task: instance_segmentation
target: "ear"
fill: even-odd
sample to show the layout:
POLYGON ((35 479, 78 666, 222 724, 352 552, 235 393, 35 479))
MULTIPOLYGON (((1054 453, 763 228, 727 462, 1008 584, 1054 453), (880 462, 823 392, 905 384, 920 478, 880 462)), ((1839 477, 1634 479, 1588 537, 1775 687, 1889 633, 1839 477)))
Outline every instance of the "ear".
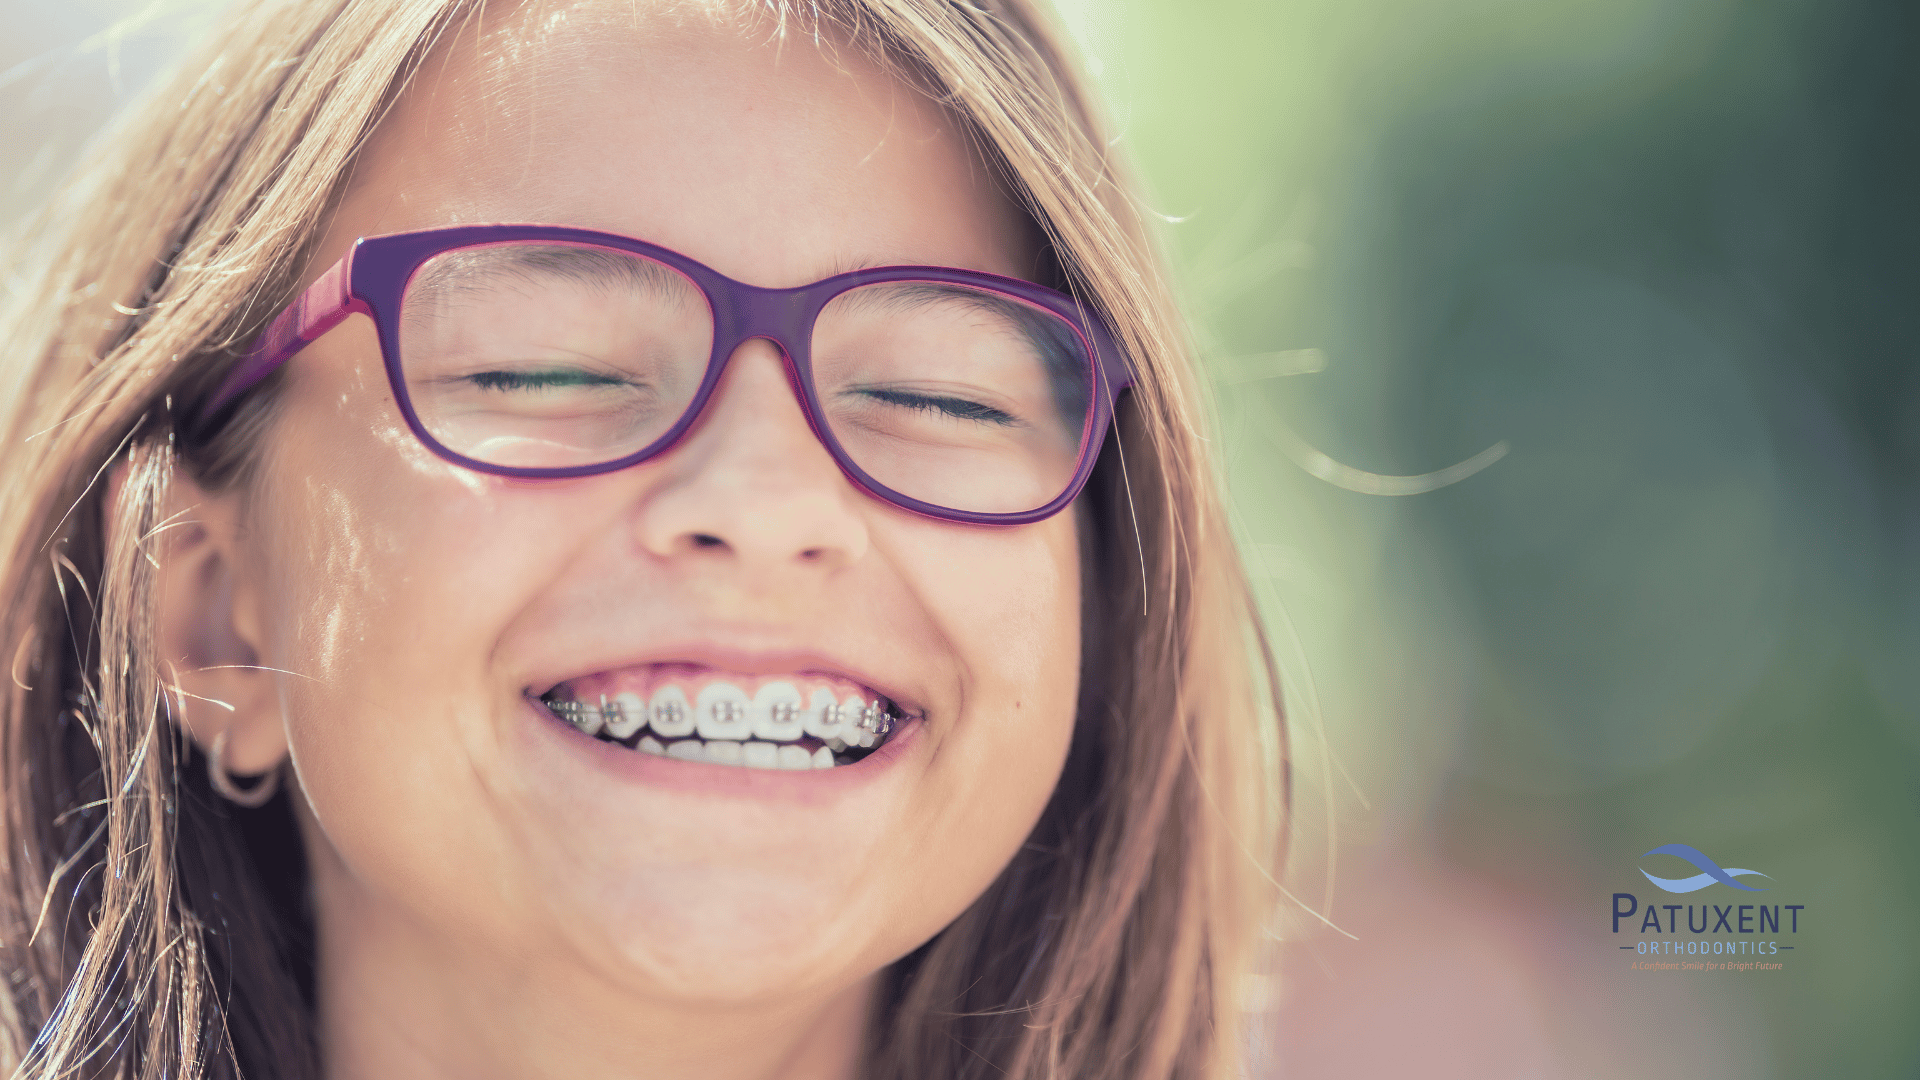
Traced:
MULTIPOLYGON (((242 538, 239 493, 210 494, 177 467, 169 484, 164 527, 156 538, 153 554, 157 560, 157 647, 166 680, 174 688, 173 717, 202 749, 209 753, 217 737, 225 736, 222 765, 229 773, 245 776, 267 772, 284 762, 289 750, 274 674, 261 668, 260 594, 239 545, 242 538)), ((127 466, 115 467, 108 492, 108 515, 114 513, 127 466)))

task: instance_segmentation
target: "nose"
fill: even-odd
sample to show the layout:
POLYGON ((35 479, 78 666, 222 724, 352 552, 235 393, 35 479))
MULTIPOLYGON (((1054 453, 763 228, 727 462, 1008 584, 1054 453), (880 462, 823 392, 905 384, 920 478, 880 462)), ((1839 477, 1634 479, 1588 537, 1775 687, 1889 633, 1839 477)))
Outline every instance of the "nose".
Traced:
POLYGON ((658 463, 663 471, 637 510, 637 540, 646 551, 661 557, 732 559, 754 569, 813 567, 829 571, 851 564, 866 554, 869 539, 863 513, 866 497, 848 482, 830 453, 815 437, 796 396, 779 350, 770 342, 755 338, 737 347, 694 429, 658 463))

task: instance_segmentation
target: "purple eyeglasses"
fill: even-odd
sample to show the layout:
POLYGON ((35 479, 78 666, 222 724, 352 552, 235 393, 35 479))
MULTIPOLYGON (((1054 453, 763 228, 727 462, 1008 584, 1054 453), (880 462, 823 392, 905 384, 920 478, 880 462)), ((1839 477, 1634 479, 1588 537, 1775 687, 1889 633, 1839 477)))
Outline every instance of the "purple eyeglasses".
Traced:
POLYGON ((625 468, 667 451, 695 424, 738 346, 759 337, 778 345, 793 389, 814 434, 854 484, 884 501, 942 520, 1015 526, 1043 519, 1066 507, 1090 476, 1120 391, 1132 385, 1132 374, 1104 324, 1069 295, 1020 280, 955 268, 902 266, 853 271, 798 288, 767 289, 736 282, 685 256, 636 239, 583 229, 542 225, 479 225, 363 238, 270 324, 201 413, 207 420, 350 314, 363 312, 375 322, 392 393, 410 429, 437 456, 480 472, 522 478, 574 478, 625 468))

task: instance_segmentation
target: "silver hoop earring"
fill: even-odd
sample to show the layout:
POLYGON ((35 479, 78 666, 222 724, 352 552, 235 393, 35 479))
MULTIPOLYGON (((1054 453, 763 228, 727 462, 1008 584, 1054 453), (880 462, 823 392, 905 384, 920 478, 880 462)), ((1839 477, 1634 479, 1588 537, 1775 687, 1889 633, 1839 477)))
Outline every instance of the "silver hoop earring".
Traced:
POLYGON ((280 767, 271 769, 249 789, 242 789, 236 785, 223 766, 223 756, 228 734, 223 730, 216 736, 208 753, 208 778, 213 789, 225 799, 245 808, 258 808, 267 802, 277 791, 280 775, 280 767))

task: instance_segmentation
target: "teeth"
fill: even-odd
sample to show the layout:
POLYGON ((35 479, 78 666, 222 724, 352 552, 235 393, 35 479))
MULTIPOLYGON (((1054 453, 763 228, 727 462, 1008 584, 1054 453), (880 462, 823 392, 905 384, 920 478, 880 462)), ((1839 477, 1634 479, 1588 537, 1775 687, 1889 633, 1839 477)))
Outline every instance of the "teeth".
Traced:
POLYGON ((796 687, 787 682, 772 682, 761 687, 754 697, 751 710, 754 734, 760 738, 780 742, 793 742, 804 734, 801 695, 796 687))
POLYGON ((752 737, 753 725, 749 715, 750 700, 744 691, 731 683, 716 682, 710 684, 699 693, 695 708, 698 735, 710 742, 719 740, 736 741, 752 737))
POLYGON ((758 740, 751 741, 684 739, 665 744, 649 735, 643 735, 634 747, 641 752, 683 760, 770 770, 805 771, 837 767, 834 754, 858 743, 841 744, 837 739, 832 746, 821 746, 810 752, 803 747, 790 743, 779 744, 758 740))
POLYGON ((614 738, 624 740, 646 725, 645 705, 638 695, 630 692, 622 692, 611 701, 611 711, 603 698, 602 713, 606 731, 614 738))
POLYGON ((684 692, 679 686, 667 685, 655 691, 649 704, 649 722, 653 731, 664 737, 684 737, 693 733, 697 724, 692 706, 688 702, 684 692))
POLYGON ((736 684, 717 680, 706 685, 690 703, 682 685, 661 685, 648 701, 631 691, 600 697, 596 703, 572 700, 544 700, 549 710, 584 733, 628 745, 641 752, 678 759, 773 770, 806 770, 836 767, 836 754, 877 746, 896 724, 885 699, 869 700, 859 693, 839 699, 832 690, 817 687, 806 698, 792 681, 764 683, 751 698, 736 684), (796 743, 807 735, 825 744, 810 750, 796 743))
POLYGON ((839 734, 842 726, 841 710, 833 693, 823 688, 815 691, 807 708, 803 726, 806 733, 824 741, 831 740, 839 734))
POLYGON ((569 701, 553 701, 547 703, 549 709, 584 733, 590 735, 596 735, 602 730, 602 717, 599 709, 581 702, 569 701))
POLYGON ((891 718, 887 715, 886 706, 877 701, 871 703, 861 702, 850 715, 853 727, 859 731, 876 735, 885 735, 891 728, 891 718))

